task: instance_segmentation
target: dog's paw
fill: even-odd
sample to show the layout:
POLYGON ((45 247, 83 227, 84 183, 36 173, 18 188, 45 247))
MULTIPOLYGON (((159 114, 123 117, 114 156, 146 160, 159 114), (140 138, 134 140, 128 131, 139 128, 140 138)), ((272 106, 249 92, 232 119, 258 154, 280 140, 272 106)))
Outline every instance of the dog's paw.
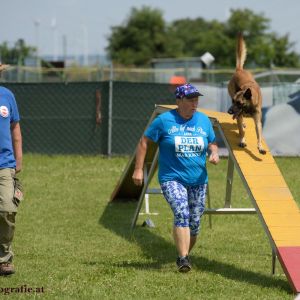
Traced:
POLYGON ((257 149, 259 150, 259 153, 265 155, 266 154, 266 150, 265 150, 261 148, 257 149))
POLYGON ((243 142, 240 142, 239 145, 239 147, 244 148, 248 145, 247 144, 243 142))
POLYGON ((242 124, 243 128, 246 128, 246 124, 244 123, 242 124))

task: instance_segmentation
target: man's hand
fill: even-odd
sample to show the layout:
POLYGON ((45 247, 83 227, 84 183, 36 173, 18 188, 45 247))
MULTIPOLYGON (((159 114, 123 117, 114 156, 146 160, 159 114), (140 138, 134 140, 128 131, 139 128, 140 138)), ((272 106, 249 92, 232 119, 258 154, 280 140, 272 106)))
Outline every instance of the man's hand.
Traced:
POLYGON ((138 186, 141 186, 143 182, 143 169, 138 168, 136 169, 135 169, 132 177, 134 184, 138 186))
POLYGON ((16 173, 19 173, 22 169, 22 160, 21 159, 17 159, 16 162, 16 173))

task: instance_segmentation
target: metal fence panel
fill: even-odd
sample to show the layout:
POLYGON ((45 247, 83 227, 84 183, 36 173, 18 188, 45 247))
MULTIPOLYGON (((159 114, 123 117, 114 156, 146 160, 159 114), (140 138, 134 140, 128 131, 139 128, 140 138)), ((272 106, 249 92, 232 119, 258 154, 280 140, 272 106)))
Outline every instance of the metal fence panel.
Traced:
POLYGON ((106 146, 107 116, 104 110, 103 117, 103 121, 100 127, 97 127, 95 123, 95 93, 97 89, 103 89, 102 106, 105 111, 107 104, 106 90, 101 82, 95 83, 71 83, 67 84, 61 83, 18 84, 3 84, 14 93, 17 100, 21 118, 21 123, 23 138, 23 144, 24 152, 30 152, 50 154, 64 154, 68 153, 84 154, 101 153, 105 151, 106 146))
MULTIPOLYGON (((108 116, 109 82, 82 82, 80 83, 6 83, 2 85, 8 88, 15 94, 20 112, 24 152, 51 154, 108 154, 108 116), (96 108, 96 89, 101 90, 101 106, 102 122, 98 127, 95 122, 96 108)), ((156 104, 163 104, 174 103, 173 93, 168 84, 117 82, 113 82, 112 146, 111 144, 112 154, 128 154, 132 152, 156 104)))
POLYGON ((112 153, 118 154, 131 153, 136 146, 137 142, 141 136, 150 117, 154 110, 155 104, 175 104, 174 96, 172 88, 167 84, 143 83, 117 82, 113 82, 113 112, 112 121, 113 125, 112 130, 112 153))
MULTIPOLYGON (((18 104, 21 117, 21 123, 23 138, 23 146, 24 152, 51 154, 131 154, 144 130, 156 104, 175 104, 174 93, 174 88, 168 84, 114 81, 112 83, 112 96, 111 143, 109 147, 109 108, 110 82, 99 82, 45 83, 9 83, 1 84, 11 90, 15 94, 18 104), (102 124, 96 125, 96 90, 101 91, 101 104, 102 124)), ((200 98, 199 106, 203 108, 220 111, 227 111, 230 101, 225 85, 205 85, 196 83, 205 96, 200 98)), ((299 101, 299 84, 286 84, 283 86, 267 87, 262 87, 262 91, 268 103, 264 110, 264 122, 271 106, 270 103, 284 103, 292 101, 299 101)), ((287 149, 291 146, 288 139, 285 143, 287 149)), ((272 135, 277 134, 272 129, 272 135)), ((296 122, 300 116, 296 115, 296 122)), ((291 136, 287 132, 285 136, 291 136)))

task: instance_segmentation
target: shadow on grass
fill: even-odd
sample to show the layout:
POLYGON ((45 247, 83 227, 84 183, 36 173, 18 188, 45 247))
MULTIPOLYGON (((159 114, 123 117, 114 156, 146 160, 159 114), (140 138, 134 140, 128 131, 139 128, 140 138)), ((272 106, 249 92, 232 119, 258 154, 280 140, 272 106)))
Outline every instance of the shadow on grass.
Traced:
MULTIPOLYGON (((126 261, 115 263, 115 267, 142 269, 161 269, 164 264, 170 263, 174 263, 175 270, 175 260, 176 254, 175 245, 167 241, 155 233, 155 228, 151 228, 137 226, 132 236, 130 230, 131 220, 134 214, 136 203, 128 203, 109 203, 106 207, 102 215, 99 220, 99 224, 103 225, 107 229, 127 240, 138 245, 147 259, 151 259, 151 262, 148 263, 136 261, 126 261)), ((264 275, 237 267, 231 264, 209 259, 202 256, 192 256, 192 262, 194 270, 198 270, 213 273, 232 280, 248 283, 263 287, 276 288, 291 293, 291 289, 287 281, 283 279, 264 275)))
POLYGON ((198 269, 202 271, 218 274, 226 278, 233 280, 247 283, 252 284, 266 288, 266 287, 273 288, 277 288, 286 292, 292 294, 291 288, 287 281, 283 279, 265 275, 251 271, 239 268, 231 264, 208 259, 202 256, 198 257, 192 257, 192 262, 194 269, 198 269))
POLYGON ((162 265, 170 262, 174 262, 174 256, 176 259, 176 251, 174 245, 154 233, 152 228, 137 226, 132 234, 130 229, 131 223, 136 207, 136 203, 132 202, 118 202, 114 203, 109 203, 106 207, 102 215, 99 220, 99 223, 119 236, 133 243, 136 243, 142 250, 145 257, 153 262, 149 264, 136 262, 129 262, 120 263, 119 266, 130 266, 140 268, 154 268, 160 269, 162 265))

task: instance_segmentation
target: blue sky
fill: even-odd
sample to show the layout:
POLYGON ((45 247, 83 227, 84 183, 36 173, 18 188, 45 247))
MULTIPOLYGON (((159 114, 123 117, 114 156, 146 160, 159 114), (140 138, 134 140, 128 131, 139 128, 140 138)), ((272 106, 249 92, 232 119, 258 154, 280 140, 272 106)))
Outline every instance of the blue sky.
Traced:
POLYGON ((300 53, 300 37, 299 33, 300 23, 299 13, 300 9, 300 0, 247 0, 211 0, 207 1, 197 0, 188 0, 184 1, 174 0, 110 0, 106 1, 100 0, 6 0, 1 0, 0 43, 7 40, 11 46, 19 38, 23 38, 28 44, 39 47, 39 54, 55 56, 62 55, 66 49, 67 54, 77 55, 82 54, 105 54, 105 48, 107 44, 107 37, 110 33, 111 26, 121 25, 129 15, 132 7, 140 8, 144 5, 160 9, 163 13, 164 19, 168 22, 178 19, 189 17, 191 18, 202 17, 208 20, 216 19, 220 21, 226 21, 229 16, 230 8, 248 8, 257 13, 262 13, 271 20, 271 30, 281 35, 290 33, 290 40, 296 42, 295 50, 300 53))

